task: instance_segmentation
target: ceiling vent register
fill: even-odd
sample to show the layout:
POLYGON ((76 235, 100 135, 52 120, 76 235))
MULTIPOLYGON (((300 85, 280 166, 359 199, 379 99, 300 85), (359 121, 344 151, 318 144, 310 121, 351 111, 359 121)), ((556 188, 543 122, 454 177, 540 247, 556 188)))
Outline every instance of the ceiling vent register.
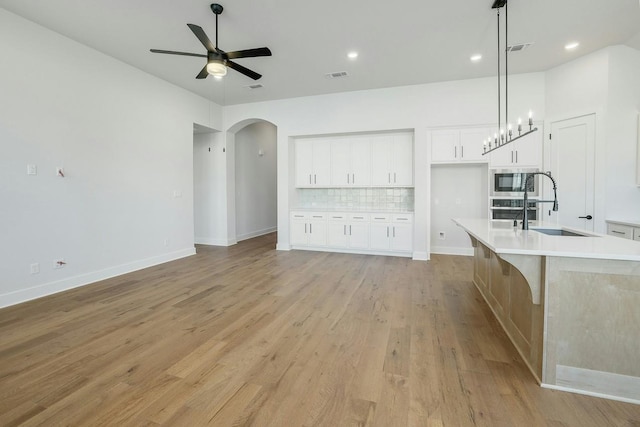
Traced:
POLYGON ((348 77, 348 73, 345 71, 338 71, 340 72, 335 72, 327 73, 325 76, 326 78, 333 79, 339 78, 348 77))

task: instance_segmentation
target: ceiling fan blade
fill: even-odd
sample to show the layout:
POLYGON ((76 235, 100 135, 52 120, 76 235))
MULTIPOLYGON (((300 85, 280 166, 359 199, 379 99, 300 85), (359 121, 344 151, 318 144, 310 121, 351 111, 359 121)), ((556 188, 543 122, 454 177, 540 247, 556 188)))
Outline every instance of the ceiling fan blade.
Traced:
POLYGON ((196 79, 205 79, 209 74, 207 70, 207 65, 205 65, 198 75, 197 74, 196 79))
POLYGON ((230 52, 226 52, 225 55, 228 59, 244 58, 249 57, 272 56, 270 49, 266 47, 262 47, 260 48, 250 49, 230 52))
POLYGON ((194 34, 200 41, 205 47, 208 51, 212 52, 216 52, 216 48, 207 36, 204 31, 201 27, 193 24, 187 24, 194 34))
POLYGON ((156 53, 179 55, 187 56, 202 57, 207 58, 207 55, 186 52, 182 52, 165 50, 154 49, 150 49, 151 52, 156 53))
POLYGON ((226 65, 231 68, 255 80, 261 79, 262 75, 236 63, 231 61, 226 61, 226 65))

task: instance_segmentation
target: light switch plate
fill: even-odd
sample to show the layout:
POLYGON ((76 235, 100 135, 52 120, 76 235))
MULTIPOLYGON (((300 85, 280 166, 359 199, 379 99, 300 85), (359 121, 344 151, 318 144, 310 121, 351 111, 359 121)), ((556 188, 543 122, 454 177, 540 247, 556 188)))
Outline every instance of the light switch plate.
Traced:
POLYGON ((27 167, 27 174, 30 175, 37 175, 37 166, 33 164, 28 164, 27 167))

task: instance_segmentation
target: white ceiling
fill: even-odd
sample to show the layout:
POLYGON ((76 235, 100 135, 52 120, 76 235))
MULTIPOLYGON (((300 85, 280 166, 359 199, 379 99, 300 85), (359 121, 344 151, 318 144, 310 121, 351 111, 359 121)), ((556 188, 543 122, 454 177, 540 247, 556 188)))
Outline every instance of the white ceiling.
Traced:
MULTIPOLYGON (((273 57, 237 59, 238 63, 263 74, 263 78, 256 82, 232 70, 224 79, 194 79, 206 61, 202 58, 149 53, 149 48, 204 53, 204 48, 185 24, 192 23, 200 26, 215 41, 215 18, 210 9, 211 0, 0 0, 1 7, 142 70, 223 105, 227 105, 329 93, 492 76, 496 74, 496 15, 491 6, 494 0, 398 0, 391 2, 376 0, 326 0, 322 2, 298 0, 219 0, 225 9, 219 19, 219 41, 221 49, 229 51, 266 46, 272 50, 273 57), (327 79, 324 74, 347 70, 349 78, 327 79), (352 50, 359 51, 359 57, 355 61, 347 59, 346 53, 352 50), (484 58, 478 63, 471 63, 469 57, 480 52, 484 58), (251 90, 245 86, 261 82, 263 88, 251 90)), ((609 45, 626 44, 640 50, 640 6, 638 0, 511 0, 509 4, 509 44, 534 42, 530 48, 509 55, 509 74, 543 71, 609 45), (574 40, 581 42, 575 52, 564 51, 564 44, 574 40)))

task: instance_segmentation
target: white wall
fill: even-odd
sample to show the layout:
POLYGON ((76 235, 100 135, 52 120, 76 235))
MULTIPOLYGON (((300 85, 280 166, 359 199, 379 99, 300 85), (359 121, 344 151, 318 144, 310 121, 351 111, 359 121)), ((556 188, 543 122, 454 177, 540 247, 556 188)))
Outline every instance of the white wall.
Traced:
POLYGON ((276 184, 277 168, 277 128, 271 124, 266 122, 258 122, 249 125, 235 133, 235 185, 236 235, 238 241, 275 231, 277 226, 277 188, 276 184), (263 155, 258 155, 261 149, 263 155))
MULTIPOLYGON (((595 197, 595 209, 594 218, 596 231, 604 232, 606 228, 605 219, 640 219, 640 190, 635 184, 637 121, 637 113, 640 108, 640 82, 637 77, 640 73, 640 51, 624 46, 612 46, 577 59, 546 72, 546 98, 547 122, 555 121, 592 113, 596 115, 595 197)), ((550 165, 547 157, 546 166, 550 165)))
POLYGON ((194 217, 195 243, 224 246, 228 245, 226 233, 227 217, 225 204, 219 201, 224 200, 226 192, 226 153, 220 132, 193 135, 193 169, 194 217))
POLYGON ((0 9, 0 51, 3 57, 0 72, 0 220, 2 235, 0 242, 0 306, 5 306, 183 256, 193 254, 193 122, 219 128, 222 110, 208 101, 0 9), (54 260, 64 258, 68 265, 61 269, 53 269, 54 260), (27 176, 27 164, 37 165, 37 175, 27 176), (66 177, 55 177, 55 167, 64 167, 66 177), (30 265, 37 263, 40 268, 39 274, 30 274, 30 265))
MULTIPOLYGON (((409 129, 414 130, 415 152, 415 205, 414 258, 426 259, 429 253, 430 195, 428 128, 442 126, 471 125, 482 125, 495 122, 497 99, 495 78, 467 80, 307 97, 225 107, 224 129, 227 129, 244 120, 259 118, 273 123, 278 129, 278 249, 289 249, 289 212, 293 181, 291 158, 293 136, 409 129)), ((544 89, 544 75, 540 73, 514 76, 510 77, 510 110, 514 112, 532 109, 541 117, 545 116, 544 89)))
POLYGON ((469 237, 465 231, 452 222, 452 218, 488 218, 488 189, 489 185, 487 164, 462 164, 460 165, 434 165, 431 169, 431 251, 434 253, 460 255, 473 255, 473 250, 469 237))
POLYGON ((640 220, 640 189, 636 182, 638 115, 640 111, 640 52, 626 46, 615 46, 608 49, 609 56, 608 97, 607 101, 606 146, 607 150, 606 161, 606 217, 612 219, 631 219, 640 220))

